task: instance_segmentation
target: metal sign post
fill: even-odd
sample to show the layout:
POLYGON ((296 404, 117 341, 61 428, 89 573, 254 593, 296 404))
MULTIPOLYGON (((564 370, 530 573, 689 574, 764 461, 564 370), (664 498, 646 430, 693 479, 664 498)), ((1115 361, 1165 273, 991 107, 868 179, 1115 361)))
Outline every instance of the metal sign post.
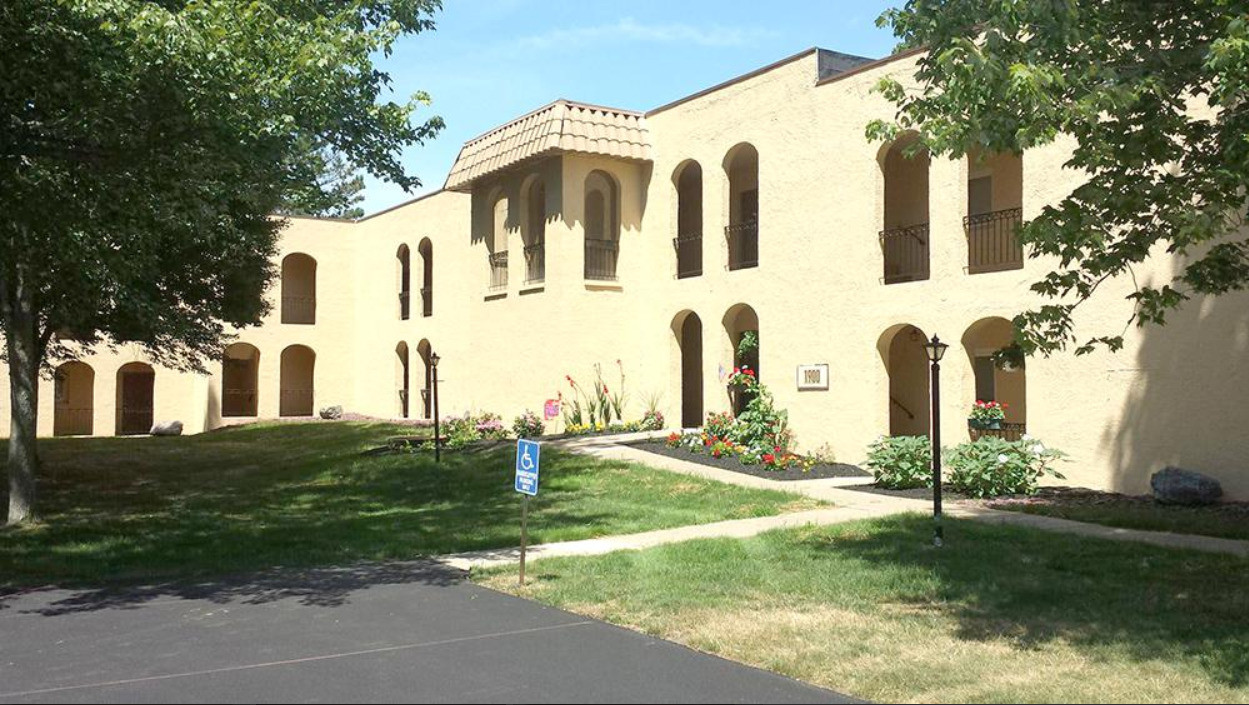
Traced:
POLYGON ((527 533, 527 521, 530 498, 538 494, 540 465, 540 444, 536 441, 518 440, 515 470, 515 491, 523 495, 522 508, 521 538, 519 572, 519 584, 523 586, 525 582, 526 557, 528 540, 527 533))

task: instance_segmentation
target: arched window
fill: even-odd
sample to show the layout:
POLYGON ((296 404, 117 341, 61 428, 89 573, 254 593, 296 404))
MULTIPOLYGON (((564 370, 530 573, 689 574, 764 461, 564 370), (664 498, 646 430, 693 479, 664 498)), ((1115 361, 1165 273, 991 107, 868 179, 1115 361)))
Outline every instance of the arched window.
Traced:
POLYGON ((285 417, 310 417, 314 415, 315 393, 315 364, 316 356, 312 349, 302 345, 291 345, 282 351, 280 363, 280 400, 279 415, 285 417))
MULTIPOLYGON (((728 345, 728 356, 732 361, 735 368, 749 368, 755 372, 756 378, 761 381, 759 323, 758 315, 752 307, 746 304, 737 304, 729 309, 724 316, 722 321, 728 345)), ((735 389, 730 389, 730 402, 735 415, 742 413, 753 397, 752 394, 735 389)))
POLYGON ((116 403, 116 435, 144 435, 150 433, 154 422, 154 382, 155 374, 152 366, 139 362, 133 362, 122 366, 117 372, 116 403))
POLYGON ((968 273, 974 274, 1019 269, 1023 268, 1023 249, 1016 235, 1022 220, 1022 158, 1012 153, 985 153, 975 149, 968 156, 968 205, 964 225, 968 243, 968 273))
POLYGON ((884 258, 884 283, 890 284, 929 279, 930 228, 929 223, 929 174, 930 158, 926 149, 917 148, 915 134, 909 134, 889 145, 880 159, 884 183, 884 222, 879 236, 884 258))
POLYGON ((422 418, 429 419, 433 418, 432 409, 432 393, 433 369, 430 359, 432 349, 429 340, 421 340, 417 347, 418 354, 421 359, 423 385, 421 390, 422 406, 422 418))
POLYGON ((94 384, 95 374, 93 368, 77 360, 61 364, 56 370, 54 379, 55 389, 54 426, 54 436, 93 436, 94 398, 94 384))
POLYGON ((433 309, 432 299, 433 289, 433 262, 432 243, 429 238, 424 238, 418 247, 422 261, 423 273, 421 293, 422 303, 422 317, 432 317, 433 309))
POLYGON ((744 142, 730 150, 723 161, 728 184, 729 224, 725 230, 729 256, 728 267, 732 270, 757 267, 759 260, 759 155, 754 146, 744 142))
POLYGON ((410 320, 411 298, 410 294, 411 282, 411 272, 410 251, 407 245, 403 244, 398 248, 397 256, 398 293, 399 315, 400 320, 410 320))
POLYGON ((544 182, 540 179, 535 179, 528 187, 526 196, 527 216, 524 236, 525 242, 526 284, 542 283, 545 278, 545 242, 546 212, 546 190, 544 182))
POLYGON ((398 407, 398 414, 400 418, 409 418, 410 412, 410 389, 409 348, 406 342, 400 342, 396 347, 395 371, 398 407))
POLYGON ((678 278, 696 277, 702 275, 703 209, 703 184, 702 169, 698 162, 692 160, 683 164, 674 175, 674 182, 677 198, 677 230, 674 242, 677 262, 676 272, 678 278))
POLYGON ((236 343, 226 349, 223 359, 221 411, 222 417, 258 417, 259 373, 260 352, 255 346, 244 343, 236 343))
POLYGON ((703 327, 700 317, 692 311, 683 311, 674 318, 671 324, 675 342, 679 352, 679 368, 681 411, 681 423, 686 429, 703 426, 704 407, 703 382, 703 327))
POLYGON ((499 291, 506 290, 508 285, 508 274, 507 225, 509 214, 509 203, 505 195, 500 191, 493 197, 491 209, 491 236, 489 240, 489 286, 491 291, 499 291))
POLYGON ((294 253, 283 259, 281 270, 281 321, 285 324, 316 324, 316 290, 317 262, 311 256, 301 253, 294 253))
POLYGON ((996 353, 1012 345, 1014 338, 1014 329, 1011 321, 1001 317, 988 317, 980 320, 968 327, 961 340, 973 370, 974 382, 974 400, 969 400, 967 404, 969 409, 972 401, 996 401, 1006 406, 1004 422, 997 424, 998 428, 972 430, 973 435, 987 434, 1001 436, 1009 440, 1019 440, 1026 431, 1027 413, 1027 396, 1026 371, 1023 365, 1001 364, 995 359, 996 353))
POLYGON ((617 279, 617 267, 619 251, 619 190, 613 177, 603 171, 597 170, 590 173, 585 182, 584 217, 585 252, 584 275, 586 279, 612 281, 617 279))
POLYGON ((929 432, 929 413, 930 407, 929 384, 930 374, 928 358, 924 348, 927 338, 922 330, 912 325, 904 324, 891 327, 878 339, 878 348, 886 368, 889 381, 888 401, 889 417, 889 433, 893 436, 926 436, 929 432))

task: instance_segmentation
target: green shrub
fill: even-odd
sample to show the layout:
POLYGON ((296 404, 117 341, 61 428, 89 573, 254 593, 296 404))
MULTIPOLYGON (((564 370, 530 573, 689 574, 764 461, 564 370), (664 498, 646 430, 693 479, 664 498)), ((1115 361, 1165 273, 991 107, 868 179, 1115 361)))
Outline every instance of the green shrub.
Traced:
POLYGON ((1048 474, 1060 479, 1064 476, 1052 469, 1053 464, 1065 457, 1061 451, 1050 449, 1036 439, 1026 436, 1020 441, 1009 441, 993 436, 983 436, 977 441, 962 444, 944 454, 949 488, 969 496, 979 498, 1018 494, 1030 495, 1037 491, 1040 478, 1048 474))
POLYGON ((545 424, 543 419, 535 413, 527 409, 523 414, 515 418, 512 427, 513 433, 519 438, 536 438, 542 436, 545 430, 545 424))
POLYGON ((869 446, 867 459, 864 463, 874 474, 877 485, 883 488, 896 490, 929 487, 933 485, 931 468, 932 462, 931 444, 929 438, 922 436, 908 436, 886 437, 882 436, 869 446))

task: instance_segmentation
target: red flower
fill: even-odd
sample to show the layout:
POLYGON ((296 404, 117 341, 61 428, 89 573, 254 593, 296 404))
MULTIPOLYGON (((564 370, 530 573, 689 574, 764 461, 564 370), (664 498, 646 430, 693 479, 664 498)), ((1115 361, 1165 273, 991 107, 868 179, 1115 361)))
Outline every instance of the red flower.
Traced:
POLYGON ((762 457, 763 461, 768 464, 773 464, 775 461, 775 456, 772 454, 764 454, 762 457))
POLYGON ((608 394, 608 388, 606 384, 604 384, 603 387, 603 392, 604 394, 608 394))
POLYGON ((745 369, 743 373, 751 377, 754 377, 755 373, 751 370, 749 369, 745 369))

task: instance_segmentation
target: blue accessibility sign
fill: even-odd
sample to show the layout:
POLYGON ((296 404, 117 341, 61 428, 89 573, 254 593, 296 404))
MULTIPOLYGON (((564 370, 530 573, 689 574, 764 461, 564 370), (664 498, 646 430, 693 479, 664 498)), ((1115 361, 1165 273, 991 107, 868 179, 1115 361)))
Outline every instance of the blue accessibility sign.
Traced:
POLYGON ((537 496, 539 487, 540 443, 523 439, 518 441, 517 447, 515 485, 515 491, 532 496, 537 496))

